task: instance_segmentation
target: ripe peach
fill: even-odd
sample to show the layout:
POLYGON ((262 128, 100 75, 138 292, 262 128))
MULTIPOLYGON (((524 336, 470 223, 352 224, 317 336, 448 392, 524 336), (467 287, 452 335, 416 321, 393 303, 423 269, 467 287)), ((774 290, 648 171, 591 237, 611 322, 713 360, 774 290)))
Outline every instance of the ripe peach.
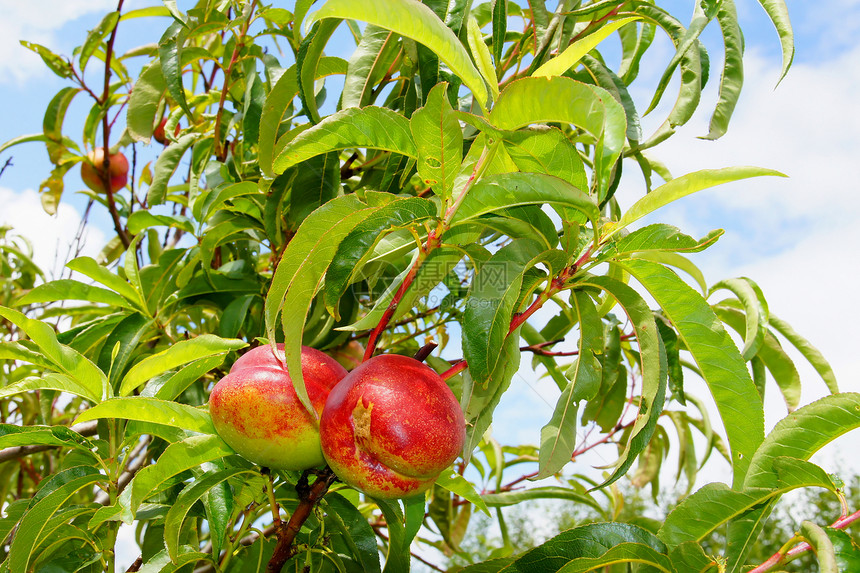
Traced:
MULTIPOLYGON (((246 353, 235 362, 229 374, 215 385, 209 399, 210 413, 217 432, 234 450, 248 460, 265 467, 290 470, 303 470, 324 464, 317 423, 300 402, 284 364, 283 344, 279 344, 277 357, 270 345, 260 346, 246 353)), ((317 413, 321 412, 328 393, 346 374, 346 370, 326 354, 312 348, 302 347, 301 359, 303 377, 310 400, 317 413)))
POLYGON ((438 374, 428 366, 410 357, 395 355, 381 355, 364 362, 344 378, 331 392, 326 402, 320 422, 321 444, 327 463, 342 481, 372 496, 380 498, 398 498, 416 495, 430 487, 438 477, 460 454, 465 441, 465 423, 463 414, 456 398, 438 374))
MULTIPOLYGON (((101 146, 88 153, 88 160, 81 164, 81 179, 90 189, 99 193, 104 193, 106 189, 101 177, 101 173, 104 168, 104 150, 101 146)), ((128 176, 129 166, 127 159, 120 151, 118 153, 109 155, 110 160, 109 165, 110 188, 113 193, 122 188, 126 185, 128 176)))

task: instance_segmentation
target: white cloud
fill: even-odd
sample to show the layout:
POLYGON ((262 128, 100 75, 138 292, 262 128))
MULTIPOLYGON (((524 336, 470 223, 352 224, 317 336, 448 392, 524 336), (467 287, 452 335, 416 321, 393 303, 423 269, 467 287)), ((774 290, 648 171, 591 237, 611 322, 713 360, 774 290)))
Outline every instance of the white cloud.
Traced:
MULTIPOLYGON (((28 239, 33 245, 35 262, 41 267, 48 277, 58 276, 62 270, 63 260, 77 232, 81 219, 81 214, 67 203, 61 203, 56 216, 50 216, 42 209, 38 193, 32 190, 27 190, 17 193, 9 189, 0 187, 0 225, 11 225, 16 233, 28 239)), ((90 224, 85 231, 82 255, 96 256, 107 241, 103 232, 90 224)))
POLYGON ((116 0, 41 0, 25 2, 14 0, 0 0, 0 13, 4 14, 0 21, 0 78, 7 82, 21 82, 48 72, 39 56, 19 44, 19 39, 44 45, 50 49, 61 53, 72 48, 62 45, 56 33, 65 25, 85 15, 95 13, 106 13, 116 8, 116 0))

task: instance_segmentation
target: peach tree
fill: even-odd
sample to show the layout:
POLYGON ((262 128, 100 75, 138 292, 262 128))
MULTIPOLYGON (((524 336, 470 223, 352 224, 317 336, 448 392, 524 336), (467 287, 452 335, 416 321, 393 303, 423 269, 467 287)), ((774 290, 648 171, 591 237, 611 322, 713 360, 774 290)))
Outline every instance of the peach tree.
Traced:
MULTIPOLYGON (((860 425, 860 396, 839 392, 833 372, 817 349, 769 310, 763 291, 748 277, 729 277, 710 285, 688 256, 714 245, 722 229, 696 239, 659 220, 661 206, 724 183, 782 175, 762 167, 732 167, 672 176, 658 160, 660 145, 693 116, 707 81, 719 83, 707 139, 725 134, 743 83, 743 40, 734 0, 697 0, 684 21, 656 1, 299 0, 287 6, 244 0, 199 1, 183 10, 175 0, 128 10, 120 0, 69 56, 23 41, 66 83, 46 108, 42 131, 3 144, 43 143, 54 167, 39 187, 48 213, 66 200, 79 166, 87 182, 88 215, 105 219, 115 232, 98 256, 69 259, 67 278, 44 279, 21 240, 5 228, 0 235, 2 283, 0 362, 0 536, 4 571, 115 571, 120 560, 132 571, 408 571, 413 558, 441 571, 441 556, 458 554, 474 512, 493 514, 505 541, 490 558, 462 571, 771 571, 811 547, 824 571, 851 570, 860 552, 844 529, 860 515, 846 504, 835 524, 809 520, 768 562, 748 563, 748 555, 780 495, 797 488, 823 488, 844 501, 839 480, 808 460, 820 447, 860 425), (303 344, 361 369, 379 355, 405 355, 442 381, 427 386, 453 395, 453 405, 462 442, 427 438, 404 442, 415 465, 454 443, 454 463, 424 479, 423 492, 400 499, 369 495, 324 464, 304 470, 265 467, 239 455, 217 432, 208 408, 211 389, 251 347, 283 344, 278 363, 316 432, 321 405, 311 399, 302 366, 303 344), (605 520, 575 527, 524 553, 512 554, 502 508, 541 499, 588 505, 605 520), (492 433, 515 405, 498 408, 518 371, 553 380, 558 402, 531 444, 502 444, 492 433), (613 483, 624 478, 657 491, 671 455, 687 490, 663 523, 616 521, 622 501, 613 483), (800 408, 800 380, 792 355, 808 360, 826 383, 831 395, 800 408), (731 484, 704 483, 697 471, 713 455, 732 469, 731 484), (765 433, 764 392, 780 392, 789 414, 765 433), (641 65, 663 68, 649 101, 634 100, 641 65), (598 447, 614 460, 603 472, 583 473, 575 459, 598 447), (701 33, 715 27, 721 32, 722 63, 711 57, 701 33), (669 110, 656 132, 642 133, 640 113, 669 110), (625 173, 640 196, 626 205, 616 195, 625 173), (137 541, 134 555, 117 554, 121 529, 137 541), (665 62, 651 46, 659 34, 675 46, 665 62), (684 391, 690 376, 704 380, 707 396, 684 391), (124 31, 148 42, 122 51, 124 31)), ((354 424, 369 452, 425 420, 419 396, 403 390, 388 411, 371 397, 352 406, 342 391, 322 441, 339 444, 344 425, 354 424)), ((793 34, 783 0, 759 0, 778 33, 786 73, 793 57, 793 34)), ((373 375, 411 384, 398 359, 379 362, 373 375)), ((249 426, 275 422, 248 409, 249 426)), ((289 459, 289 440, 269 449, 289 459)))

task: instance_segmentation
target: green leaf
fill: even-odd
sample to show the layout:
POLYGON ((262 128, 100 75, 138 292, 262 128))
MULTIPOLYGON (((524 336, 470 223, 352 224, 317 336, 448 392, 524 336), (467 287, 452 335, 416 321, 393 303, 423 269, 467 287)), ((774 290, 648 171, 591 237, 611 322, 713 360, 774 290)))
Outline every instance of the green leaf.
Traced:
MULTIPOLYGON (((778 341, 769 331, 765 330, 761 345, 758 350, 757 355, 777 383, 783 395, 789 412, 794 411, 800 403, 801 387, 800 376, 792 360, 782 348, 778 341)), ((714 310, 720 318, 739 333, 750 330, 746 326, 748 319, 738 310, 717 306, 714 310)))
POLYGON ((188 233, 194 233, 194 228, 193 224, 189 218, 181 215, 158 215, 154 214, 149 211, 136 211, 128 217, 127 224, 129 233, 138 234, 149 227, 165 226, 180 229, 188 233))
POLYGON ((840 570, 838 566, 834 547, 832 542, 824 529, 810 521, 806 520, 801 523, 800 532, 812 548, 817 558, 820 573, 839 573, 840 570))
POLYGON ((330 492, 325 497, 322 503, 333 509, 333 513, 345 534, 345 539, 357 561, 366 572, 379 573, 381 569, 375 533, 368 522, 367 518, 349 501, 341 495, 335 492, 330 492))
MULTIPOLYGON (((798 409, 789 416, 779 421, 757 450, 750 464, 743 486, 745 491, 756 488, 775 488, 781 476, 777 471, 777 458, 786 457, 808 460, 815 452, 836 438, 860 426, 860 393, 843 393, 828 396, 798 409)), ((729 571, 735 571, 743 562, 761 530, 772 506, 772 502, 756 508, 730 524, 728 534, 729 571)))
POLYGON ((489 517, 490 513, 484 498, 476 491, 475 486, 461 475, 452 471, 448 471, 441 474, 435 483, 439 486, 472 503, 489 517))
POLYGON ((68 300, 76 300, 94 302, 122 308, 135 309, 126 299, 113 291, 90 285, 71 279, 57 279, 37 286, 15 302, 17 306, 68 300))
POLYGON ((804 338, 795 331, 789 324, 775 316, 770 314, 769 323, 777 332, 783 336, 806 358, 819 374, 825 382, 831 393, 835 394, 839 392, 837 381, 835 375, 831 366, 818 349, 813 346, 804 338))
POLYGON ((306 218, 286 247, 273 277, 265 304, 265 319, 268 338, 272 341, 277 340, 275 332, 278 314, 282 313, 282 323, 284 332, 286 365, 298 396, 309 412, 317 413, 311 406, 304 383, 301 369, 300 348, 306 318, 313 300, 320 287, 326 271, 341 241, 359 223, 382 206, 369 207, 352 194, 334 199, 319 208, 306 218))
POLYGON ((342 94, 342 108, 355 107, 363 107, 370 104, 374 86, 382 79, 396 57, 400 43, 400 37, 389 30, 369 23, 365 28, 360 41, 350 57, 342 94))
POLYGON ((43 134, 39 134, 23 135, 9 140, 0 145, 0 152, 2 152, 9 148, 22 143, 33 142, 46 142, 50 140, 43 134))
POLYGON ((351 148, 364 148, 385 150, 415 158, 417 151, 413 142, 408 120, 403 116, 388 109, 375 107, 345 109, 329 116, 316 125, 296 136, 281 152, 274 161, 273 167, 274 173, 282 173, 288 168, 312 157, 325 153, 351 148))
POLYGON ((71 447, 91 451, 94 446, 91 441, 68 427, 64 426, 23 426, 8 424, 0 424, 0 449, 12 447, 41 445, 52 446, 71 447))
POLYGON ((588 182, 582 160, 576 148, 559 128, 552 127, 548 128, 531 128, 518 131, 504 133, 503 147, 519 170, 523 172, 542 173, 558 177, 570 183, 575 187, 583 191, 588 191, 588 182))
POLYGON ((340 299, 361 270, 377 244, 388 234, 399 229, 413 228, 422 222, 435 217, 437 212, 436 204, 426 199, 413 197, 394 200, 370 215, 363 221, 353 228, 350 232, 340 243, 325 276, 325 297, 326 305, 332 315, 339 319, 337 308, 340 299))
POLYGON ((222 364, 226 354, 218 354, 208 357, 193 361, 165 380, 161 377, 156 377, 142 389, 141 395, 158 398, 162 400, 174 400, 192 384, 208 372, 222 364))
POLYGON ((597 394, 600 388, 602 369, 601 364, 596 356, 604 353, 603 326, 592 299, 583 291, 574 291, 571 296, 571 306, 581 327, 577 345, 578 357, 566 374, 570 382, 563 391, 556 405, 550 422, 542 428, 539 461, 539 472, 535 479, 542 479, 558 472, 569 462, 576 447, 577 433, 577 412, 580 400, 592 400, 597 394))
POLYGON ((599 557, 574 559, 560 569, 558 573, 581 573, 594 570, 600 567, 625 563, 634 563, 640 566, 648 566, 667 573, 675 573, 675 568, 668 556, 642 544, 634 543, 623 543, 613 547, 599 557))
POLYGON ((106 481, 105 477, 98 473, 90 473, 71 480, 43 496, 38 502, 31 506, 22 519, 19 525, 18 530, 9 548, 8 566, 11 571, 22 572, 27 571, 35 548, 43 531, 50 519, 77 491, 101 481, 106 481))
POLYGON ((715 140, 725 134, 740 95, 744 77, 743 61, 744 43, 743 34, 739 24, 734 0, 722 0, 718 11, 717 18, 723 35, 724 53, 724 64, 720 82, 719 99, 711 118, 709 128, 709 132, 703 139, 715 140))
POLYGON ((462 161, 463 137, 458 119, 449 102, 447 94, 448 84, 444 82, 433 87, 427 97, 424 107, 414 112, 410 121, 410 126, 418 154, 417 169, 424 183, 432 187, 436 194, 446 200, 452 198, 454 182, 462 161))
POLYGON ((128 111, 125 116, 129 134, 133 140, 148 143, 152 136, 152 132, 155 125, 155 116, 158 112, 158 104, 167 89, 167 85, 164 81, 164 76, 161 72, 161 62, 155 61, 145 65, 135 83, 128 100, 128 111))
POLYGON ((248 181, 243 182, 223 185, 208 193, 201 194, 195 202, 193 208, 194 218, 199 221, 207 221, 216 211, 224 206, 226 202, 242 196, 252 195, 259 192, 259 188, 254 182, 248 181))
POLYGON ((525 501, 540 499, 567 500, 583 505, 587 505, 603 516, 605 509, 589 494, 567 487, 549 486, 534 487, 494 494, 485 494, 481 497, 486 504, 491 507, 503 507, 515 505, 525 501))
POLYGON ((207 411, 185 404, 153 398, 139 396, 108 399, 83 412, 75 422, 80 423, 91 420, 108 418, 140 421, 166 425, 190 431, 206 434, 216 434, 215 429, 207 411))
POLYGON ((120 389, 120 395, 128 395, 136 388, 157 375, 177 367, 208 356, 223 355, 230 351, 243 348, 248 345, 243 341, 236 339, 224 339, 208 333, 188 340, 181 340, 168 348, 156 354, 145 358, 133 366, 123 379, 120 389))
POLYGON ((18 382, 11 384, 0 389, 0 398, 14 395, 35 390, 55 390, 79 396, 96 404, 101 401, 101 390, 97 394, 93 388, 81 383, 75 378, 61 374, 51 373, 47 373, 39 377, 26 378, 18 382))
POLYGON ((296 58, 296 68, 298 80, 299 95, 304 106, 306 114, 313 124, 317 124, 320 120, 315 94, 315 81, 317 69, 325 46, 336 29, 340 24, 340 20, 330 20, 316 24, 301 43, 296 58))
POLYGON ((503 570, 507 573, 523 573, 537 571, 548 573, 559 571, 574 559, 587 558, 598 558, 614 547, 624 544, 641 544, 656 553, 666 554, 666 546, 651 533, 635 525, 620 523, 595 523, 570 529, 558 535, 541 545, 528 551, 503 570))
POLYGON ((661 307, 678 332, 686 347, 690 351, 711 391, 724 424, 732 452, 734 482, 737 487, 742 483, 751 459, 764 437, 763 404, 747 370, 743 358, 719 320, 703 298, 685 283, 673 272, 658 264, 642 260, 620 262, 647 290, 661 307))
POLYGON ((562 53, 546 62, 532 73, 533 77, 561 76, 565 72, 577 65, 580 59, 618 29, 632 22, 639 20, 640 16, 635 16, 621 19, 601 26, 594 32, 570 44, 562 53))
POLYGON ((152 183, 147 193, 147 202, 151 207, 164 203, 169 182, 175 173, 183 156, 192 145, 200 136, 196 133, 188 133, 180 137, 176 142, 171 144, 161 152, 156 161, 152 183))
POLYGON ((187 29, 182 21, 174 21, 165 31, 159 42, 158 47, 161 71, 169 93, 189 118, 194 116, 188 105, 182 80, 182 71, 181 52, 187 36, 187 29))
POLYGON ((744 334, 745 343, 742 352, 743 358, 748 361, 757 354, 764 341, 769 319, 768 305, 760 288, 753 280, 745 277, 730 279, 725 279, 713 285, 709 291, 709 295, 720 289, 726 289, 733 293, 743 305, 746 319, 746 326, 744 334))
POLYGON ((180 536, 183 530, 182 526, 188 513, 194 504, 208 492, 228 479, 243 474, 256 474, 256 471, 240 468, 228 469, 206 474, 186 487, 177 497, 164 519, 164 541, 171 559, 176 563, 180 556, 180 536))
POLYGON ((66 375, 77 383, 87 394, 90 398, 97 397, 104 399, 111 396, 112 390, 104 373, 91 361, 81 354, 69 347, 59 343, 53 330, 49 325, 43 322, 28 318, 20 312, 0 306, 0 316, 17 326, 36 344, 43 354, 53 365, 56 370, 66 375))
POLYGON ((275 176, 272 168, 274 157, 274 149, 283 117, 298 93, 298 82, 295 66, 291 66, 283 73, 267 96, 263 108, 260 120, 258 158, 259 165, 264 174, 269 177, 275 176))
POLYGON ((606 246, 604 252, 601 256, 622 257, 635 253, 650 252, 695 253, 706 249, 715 243, 725 232, 721 229, 713 230, 704 237, 698 240, 684 234, 676 227, 666 224, 656 223, 636 230, 606 246))
MULTIPOLYGON (((115 291, 123 296, 128 302, 140 304, 140 296, 128 282, 119 276, 113 273, 90 257, 82 256, 69 261, 65 266, 71 270, 78 272, 99 283, 115 291)), ((138 306, 139 310, 145 310, 138 306)))
POLYGON ((775 27, 780 39, 783 59, 780 80, 785 77, 792 63, 794 54, 794 36, 792 26, 790 22, 788 10, 784 0, 758 0, 767 13, 775 27))
POLYGON ((529 239, 518 239, 500 249, 478 269, 474 278, 462 321, 463 351, 464 359, 468 362, 470 375, 474 382, 486 388, 499 362, 505 359, 500 350, 509 334, 512 317, 517 305, 524 274, 544 258, 545 254, 540 243, 529 239))
POLYGON ((729 521, 743 515, 762 504, 773 502, 786 492, 801 488, 818 487, 832 491, 836 489, 831 479, 825 471, 814 464, 798 459, 786 457, 774 458, 772 480, 768 487, 746 488, 742 491, 733 490, 724 484, 717 482, 707 484, 685 499, 669 513, 657 536, 671 548, 677 547, 686 542, 700 542, 729 521))
POLYGON ((601 88, 587 85, 565 77, 525 78, 511 82, 500 96, 489 116, 490 122, 499 129, 514 130, 531 124, 556 122, 574 125, 584 130, 589 142, 595 145, 594 165, 599 199, 603 200, 607 191, 612 169, 619 157, 625 142, 627 125, 624 109, 610 94, 601 88), (565 105, 557 104, 565 101, 565 105))
POLYGON ((696 192, 721 184, 758 176, 777 176, 786 177, 781 173, 773 170, 755 167, 728 167, 714 170, 703 170, 687 174, 672 180, 659 187, 639 200, 624 213, 618 223, 605 226, 608 232, 604 234, 604 239, 616 233, 633 222, 678 199, 696 192))
POLYGON ((95 51, 116 26, 119 20, 120 13, 116 11, 108 13, 96 27, 88 32, 86 39, 81 48, 79 58, 81 72, 85 70, 88 61, 95 51))
POLYGON ((320 9, 311 16, 306 26, 324 18, 354 19, 376 25, 393 31, 405 37, 410 38, 428 47, 445 62, 454 74, 460 77, 482 106, 486 108, 488 100, 488 95, 481 76, 455 34, 426 6, 415 0, 369 0, 359 3, 348 0, 328 0, 320 9))
MULTIPOLYGON (((180 442, 169 445, 154 464, 142 468, 135 476, 121 495, 119 501, 123 519, 130 523, 141 504, 161 486, 176 475, 205 463, 235 454, 217 435, 198 435, 187 438, 180 442)), ((98 512, 89 525, 91 529, 100 517, 98 512)), ((104 509, 111 510, 111 506, 104 509)))
POLYGON ((500 350, 500 358, 490 376, 481 384, 473 380, 469 369, 463 375, 464 384, 461 404, 466 420, 466 441, 463 452, 464 461, 468 463, 473 450, 478 446, 484 434, 491 425, 494 412, 500 401, 501 397, 510 386, 512 378, 517 371, 520 363, 519 338, 517 331, 508 336, 500 350))
POLYGON ((485 214, 522 205, 538 205, 547 203, 555 207, 566 220, 574 219, 581 212, 597 229, 598 207, 587 194, 559 178, 543 174, 521 173, 505 173, 484 178, 477 183, 468 193, 451 221, 451 226, 468 221, 485 214))
POLYGON ((633 325, 639 347, 641 359, 640 367, 643 383, 637 418, 630 430, 628 441, 620 455, 612 475, 599 487, 605 487, 623 476, 632 465, 636 457, 645 449, 654 433, 658 419, 663 410, 667 385, 668 366, 664 347, 658 333, 653 314, 647 304, 637 292, 626 284, 606 276, 596 276, 582 281, 582 286, 594 286, 605 291, 619 303, 633 325))
POLYGON ((49 103, 44 116, 43 123, 43 130, 45 137, 54 142, 58 143, 62 142, 62 130, 65 116, 69 106, 76 95, 82 91, 82 88, 65 87, 59 91, 49 103))
POLYGON ((19 40, 19 43, 24 47, 38 54, 51 71, 61 78, 71 78, 74 72, 71 63, 66 59, 54 53, 44 46, 35 43, 19 40))
MULTIPOLYGON (((467 41, 474 60, 478 69, 489 87, 494 99, 498 99, 499 95, 499 88, 496 70, 493 65, 490 52, 485 43, 479 26, 475 18, 470 15, 467 19, 467 41)), ((481 107, 486 110, 486 103, 481 107)))

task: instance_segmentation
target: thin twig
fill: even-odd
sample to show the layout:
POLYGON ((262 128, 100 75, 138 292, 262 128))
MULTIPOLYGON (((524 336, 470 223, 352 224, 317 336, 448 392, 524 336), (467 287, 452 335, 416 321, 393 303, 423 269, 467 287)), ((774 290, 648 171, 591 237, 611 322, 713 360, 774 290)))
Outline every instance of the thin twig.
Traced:
MULTIPOLYGON (((21 446, 11 447, 0 450, 0 463, 19 458, 32 454, 57 448, 64 447, 57 445, 42 445, 38 446, 21 446)), ((97 421, 92 421, 74 425, 68 428, 83 436, 91 436, 97 434, 97 421)))

